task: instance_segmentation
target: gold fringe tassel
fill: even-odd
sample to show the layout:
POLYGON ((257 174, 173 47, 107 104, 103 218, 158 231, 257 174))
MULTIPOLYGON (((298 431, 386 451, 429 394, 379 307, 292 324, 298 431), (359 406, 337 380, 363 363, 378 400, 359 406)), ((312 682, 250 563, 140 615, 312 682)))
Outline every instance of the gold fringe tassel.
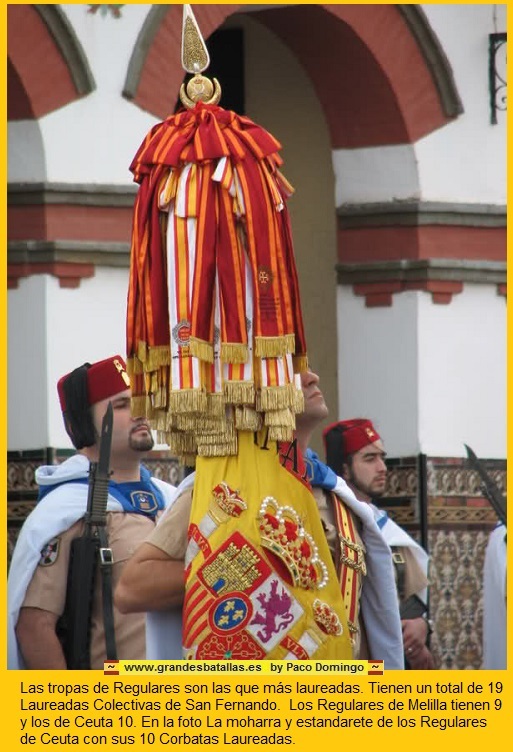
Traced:
POLYGON ((260 430, 263 422, 262 415, 258 413, 255 409, 247 405, 235 406, 235 426, 237 430, 256 431, 260 430))
POLYGON ((232 430, 228 429, 225 433, 218 433, 210 435, 206 434, 195 433, 195 437, 198 448, 202 446, 228 444, 236 440, 236 435, 235 430, 232 426, 232 430))
POLYGON ((223 393, 207 393, 207 411, 208 415, 215 416, 225 416, 225 403, 226 405, 225 397, 223 393))
POLYGON ((295 351, 295 334, 287 334, 276 337, 268 337, 256 336, 254 344, 255 350, 255 355, 260 358, 273 358, 282 356, 295 351))
POLYGON ((147 384, 149 380, 149 386, 148 391, 152 394, 157 392, 159 388, 159 375, 157 371, 152 371, 149 375, 147 382, 147 384))
POLYGON ((175 426, 177 430, 182 431, 189 432, 193 432, 195 428, 197 419, 196 415, 180 414, 175 416, 175 426))
POLYGON ((255 392, 254 383, 249 381, 229 381, 224 383, 224 393, 227 404, 253 404, 255 400, 255 392))
POLYGON ((182 432, 173 432, 175 431, 166 433, 166 442, 169 446, 172 453, 179 455, 188 454, 193 456, 196 452, 197 446, 193 435, 182 432))
POLYGON ((146 364, 147 354, 147 345, 144 341, 139 341, 137 347, 137 357, 142 364, 146 364))
POLYGON ((147 356, 145 366, 145 370, 150 371, 154 371, 163 366, 170 366, 170 350, 169 346, 158 346, 156 347, 148 347, 147 356))
POLYGON ((256 409, 261 412, 267 413, 268 411, 290 409, 294 404, 295 397, 294 393, 296 390, 294 384, 289 384, 281 386, 262 387, 257 393, 256 397, 256 409))
POLYGON ((175 417, 176 429, 200 435, 206 435, 204 434, 214 435, 218 433, 223 434, 227 431, 228 422, 224 416, 216 416, 196 415, 180 414, 175 417))
POLYGON ((292 441, 293 437, 293 431, 290 427, 276 426, 270 426, 268 436, 269 440, 278 441, 292 441))
POLYGON ((167 412, 164 410, 155 410, 152 417, 153 427, 159 432, 164 432, 168 430, 167 419, 167 412))
POLYGON ((294 389, 294 403, 292 408, 295 415, 303 413, 305 408, 304 396, 301 389, 294 389))
POLYGON ((247 344, 239 343, 229 343, 225 342, 221 344, 221 360, 223 363, 240 364, 244 364, 248 362, 249 358, 249 349, 247 344))
POLYGON ((208 457, 212 457, 236 455, 238 446, 236 438, 234 441, 223 444, 204 445, 198 446, 198 456, 208 457))
POLYGON ((206 392, 200 389, 186 389, 182 390, 172 390, 169 394, 168 409, 173 413, 205 412, 207 405, 207 397, 206 392))
POLYGON ((143 373, 143 364, 136 355, 127 358, 126 362, 128 375, 131 377, 134 375, 138 375, 143 373))
POLYGON ((189 342, 189 347, 190 355, 199 359, 210 363, 214 363, 214 349, 212 343, 200 339, 195 337, 190 337, 189 342))
POLYGON ((291 409, 286 409, 282 410, 267 411, 264 415, 264 424, 267 426, 271 426, 278 427, 278 426, 295 429, 295 416, 291 409))
POLYGON ((153 403, 155 408, 165 408, 167 405, 167 390, 165 386, 160 386, 153 396, 153 403))
POLYGON ((136 417, 147 416, 147 395, 133 395, 131 399, 131 414, 136 417))

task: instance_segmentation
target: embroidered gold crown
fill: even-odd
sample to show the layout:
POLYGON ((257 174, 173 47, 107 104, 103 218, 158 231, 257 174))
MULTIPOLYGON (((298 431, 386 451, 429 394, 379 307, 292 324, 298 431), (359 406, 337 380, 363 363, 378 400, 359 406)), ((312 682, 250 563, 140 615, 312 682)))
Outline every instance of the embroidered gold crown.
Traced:
POLYGON ((343 633, 343 627, 337 614, 329 605, 317 599, 313 603, 314 620, 326 634, 335 635, 339 635, 343 633))
POLYGON ((263 501, 258 515, 262 546, 279 559, 283 563, 292 582, 295 586, 307 589, 317 589, 322 588, 328 583, 328 571, 326 566, 319 556, 317 547, 313 539, 305 530, 297 513, 293 508, 286 506, 280 507, 274 497, 266 497, 263 501))
POLYGON ((212 491, 213 501, 218 508, 228 517, 239 517, 243 511, 247 510, 247 504, 239 495, 224 482, 220 482, 212 491))

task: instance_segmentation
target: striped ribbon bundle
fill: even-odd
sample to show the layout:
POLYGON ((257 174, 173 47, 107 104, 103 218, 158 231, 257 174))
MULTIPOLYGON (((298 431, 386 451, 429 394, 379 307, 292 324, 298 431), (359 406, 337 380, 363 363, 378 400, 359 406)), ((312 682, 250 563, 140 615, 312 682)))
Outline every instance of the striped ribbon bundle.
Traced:
POLYGON ((130 168, 140 187, 135 201, 127 321, 127 356, 132 381, 134 414, 146 415, 163 443, 190 465, 195 456, 219 456, 237 454, 237 430, 257 430, 268 425, 270 440, 291 440, 297 414, 304 408, 298 374, 308 368, 289 218, 285 202, 293 190, 280 171, 279 141, 249 119, 214 105, 199 103, 192 109, 183 111, 154 126, 138 150, 130 168))

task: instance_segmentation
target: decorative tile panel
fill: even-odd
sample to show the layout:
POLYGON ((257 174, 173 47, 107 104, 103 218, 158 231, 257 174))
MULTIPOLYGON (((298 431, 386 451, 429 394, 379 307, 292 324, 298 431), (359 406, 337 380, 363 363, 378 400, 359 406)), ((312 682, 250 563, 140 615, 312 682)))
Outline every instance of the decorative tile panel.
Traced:
MULTIPOLYGON (((427 486, 426 490, 427 506, 427 523, 428 548, 430 555, 430 615, 434 623, 434 631, 431 644, 437 665, 440 669, 480 669, 482 661, 482 585, 484 556, 489 534, 497 524, 497 517, 489 501, 483 496, 480 478, 476 472, 468 467, 465 459, 429 457, 427 461, 427 486)), ((387 461, 389 468, 386 492, 378 504, 418 542, 421 538, 421 515, 418 482, 419 476, 417 458, 401 458, 387 461)), ((499 460, 485 460, 485 467, 501 491, 506 494, 506 462, 499 460)))

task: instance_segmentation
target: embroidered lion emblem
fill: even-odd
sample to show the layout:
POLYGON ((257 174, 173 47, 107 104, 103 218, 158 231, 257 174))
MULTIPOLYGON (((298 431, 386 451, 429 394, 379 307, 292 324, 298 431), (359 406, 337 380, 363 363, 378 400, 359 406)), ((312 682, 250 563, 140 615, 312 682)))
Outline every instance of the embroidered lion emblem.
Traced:
POLYGON ((257 613, 251 622, 252 625, 262 625, 263 629, 258 631, 257 635, 264 644, 269 641, 273 635, 286 628, 294 620, 294 615, 290 611, 292 604, 292 599, 282 586, 281 594, 278 594, 278 580, 272 580, 269 596, 264 593, 259 594, 257 598, 264 612, 257 613))

